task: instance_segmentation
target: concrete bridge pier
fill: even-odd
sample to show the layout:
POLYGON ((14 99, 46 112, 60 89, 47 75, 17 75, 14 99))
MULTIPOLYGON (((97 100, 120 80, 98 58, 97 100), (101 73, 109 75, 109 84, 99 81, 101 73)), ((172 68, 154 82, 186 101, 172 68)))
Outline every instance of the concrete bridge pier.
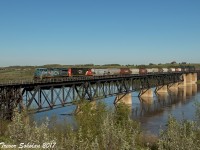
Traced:
POLYGON ((152 89, 144 89, 142 90, 141 90, 138 96, 140 100, 142 103, 151 104, 153 100, 153 93, 152 89))
POLYGON ((149 97, 153 97, 153 93, 152 89, 142 89, 139 94, 138 97, 145 98, 149 97))
POLYGON ((188 73, 187 75, 186 73, 186 84, 192 84, 192 77, 193 77, 192 73, 188 73))
POLYGON ((185 86, 191 84, 195 84, 197 81, 197 73, 190 73, 186 74, 183 74, 182 76, 184 81, 179 84, 180 88, 182 86, 185 86))
POLYGON ((181 87, 186 86, 186 74, 184 74, 181 76, 183 80, 182 82, 179 82, 178 86, 181 87))
POLYGON ((130 93, 123 93, 125 94, 121 94, 117 95, 114 101, 114 105, 116 106, 120 104, 125 104, 125 106, 127 106, 128 111, 131 112, 132 110, 132 94, 130 93))
POLYGON ((168 89, 171 93, 172 91, 177 97, 178 91, 178 83, 173 83, 168 85, 168 89))
POLYGON ((196 84, 197 80, 197 73, 192 73, 192 84, 196 84))
POLYGON ((115 99, 114 104, 123 103, 127 105, 130 105, 131 107, 132 103, 132 94, 130 93, 124 93, 126 94, 121 94, 117 95, 115 99))
POLYGON ((155 90, 155 93, 160 94, 167 94, 168 92, 168 86, 166 85, 162 85, 164 86, 157 86, 155 90))
POLYGON ((139 101, 140 100, 142 104, 147 105, 151 105, 153 102, 153 97, 139 97, 139 101))
POLYGON ((178 83, 173 83, 168 85, 168 89, 172 90, 177 89, 178 89, 178 83))

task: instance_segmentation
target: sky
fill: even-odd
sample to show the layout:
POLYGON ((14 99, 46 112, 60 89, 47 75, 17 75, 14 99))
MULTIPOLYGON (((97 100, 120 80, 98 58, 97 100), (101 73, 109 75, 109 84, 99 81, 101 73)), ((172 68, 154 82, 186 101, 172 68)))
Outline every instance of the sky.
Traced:
POLYGON ((168 63, 174 61, 178 62, 200 63, 200 0, 0 0, 0 66, 27 65, 36 66, 34 65, 55 64, 69 65, 76 64, 120 64, 124 65, 131 64, 168 63))

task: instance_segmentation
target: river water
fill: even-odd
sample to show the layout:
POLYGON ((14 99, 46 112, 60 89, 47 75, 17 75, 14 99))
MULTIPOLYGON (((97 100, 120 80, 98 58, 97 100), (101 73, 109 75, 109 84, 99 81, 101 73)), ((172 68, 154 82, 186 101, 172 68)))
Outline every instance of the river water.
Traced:
MULTIPOLYGON (((200 102, 200 85, 194 84, 192 85, 188 85, 184 87, 180 87, 176 89, 172 90, 171 89, 168 93, 158 94, 154 94, 153 98, 143 99, 139 99, 138 96, 138 92, 133 92, 132 95, 132 102, 131 117, 135 120, 139 121, 143 130, 144 131, 148 134, 153 134, 158 135, 161 129, 165 129, 166 127, 169 115, 175 116, 174 117, 178 120, 186 119, 189 120, 195 120, 195 102, 198 101, 200 102)), ((72 124, 75 124, 75 121, 73 115, 67 115, 72 113, 76 108, 76 106, 72 105, 73 106, 68 106, 44 112, 37 113, 33 116, 36 120, 40 120, 47 116, 50 118, 50 117, 55 115, 56 116, 58 121, 63 122, 61 121, 66 120, 72 124)), ((110 107, 114 107, 113 103, 115 98, 116 97, 110 97, 103 100, 102 101, 106 103, 106 105, 110 107)), ((151 89, 154 90, 156 89, 151 89)))

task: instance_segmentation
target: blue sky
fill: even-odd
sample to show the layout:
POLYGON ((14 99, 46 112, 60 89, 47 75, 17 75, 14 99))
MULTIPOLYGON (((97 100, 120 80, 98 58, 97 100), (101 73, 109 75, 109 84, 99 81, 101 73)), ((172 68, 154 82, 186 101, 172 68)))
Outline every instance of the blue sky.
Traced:
POLYGON ((65 64, 86 64, 90 63, 97 64, 108 64, 112 63, 125 64, 138 64, 161 63, 165 63, 173 61, 195 63, 200 63, 200 0, 107 0, 0 0, 0 66, 21 65, 65 64))

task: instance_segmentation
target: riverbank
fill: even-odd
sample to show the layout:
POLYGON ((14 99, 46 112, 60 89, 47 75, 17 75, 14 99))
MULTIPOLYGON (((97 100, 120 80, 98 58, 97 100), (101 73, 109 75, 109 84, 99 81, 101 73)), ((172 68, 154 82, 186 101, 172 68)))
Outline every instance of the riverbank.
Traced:
MULTIPOLYGON (((114 149, 118 150, 125 149, 150 149, 154 150, 159 149, 159 150, 170 149, 196 149, 200 148, 199 138, 200 132, 198 121, 192 122, 186 120, 178 121, 170 115, 166 130, 162 132, 158 137, 151 135, 145 135, 142 131, 139 123, 131 119, 129 115, 130 113, 128 107, 122 104, 117 106, 116 110, 109 110, 104 104, 100 103, 95 106, 95 108, 88 102, 81 104, 80 113, 75 116, 77 121, 76 127, 71 127, 67 122, 57 123, 56 118, 45 119, 41 124, 37 124, 30 119, 25 119, 27 114, 22 114, 16 113, 13 121, 6 126, 1 132, 0 139, 0 150, 10 146, 31 148, 37 147, 37 149, 49 148, 52 149, 76 149, 80 150, 85 149, 93 149, 97 150, 106 149, 114 149)), ((200 104, 196 103, 197 113, 197 120, 200 120, 200 104)))

